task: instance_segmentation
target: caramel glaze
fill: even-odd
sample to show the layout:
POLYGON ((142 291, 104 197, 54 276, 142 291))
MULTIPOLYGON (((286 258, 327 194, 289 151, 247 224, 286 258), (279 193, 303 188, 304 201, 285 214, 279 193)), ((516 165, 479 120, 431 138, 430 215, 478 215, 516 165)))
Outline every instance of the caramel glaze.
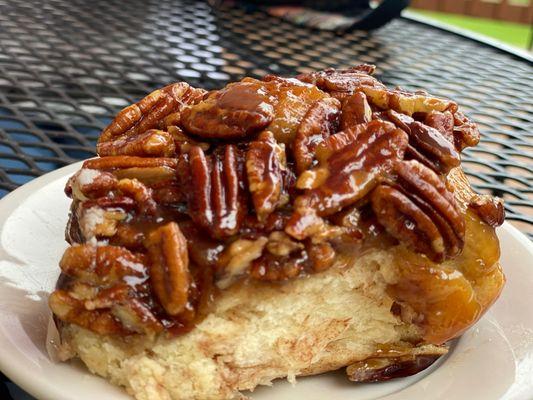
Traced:
MULTIPOLYGON (((438 264, 431 261, 425 256, 409 250, 387 234, 364 208, 357 222, 359 229, 351 236, 334 244, 340 257, 355 257, 373 249, 389 249, 392 253, 398 278, 388 286, 387 292, 400 307, 399 314, 407 322, 415 323, 422 328, 424 343, 440 344, 460 335, 481 317, 484 312, 495 300, 501 292, 505 279, 498 262, 500 254, 498 240, 493 228, 482 221, 474 212, 465 209, 466 231, 465 244, 462 253, 454 259, 438 264)), ((179 320, 168 318, 157 303, 150 300, 150 308, 161 320, 167 331, 172 335, 182 334, 192 329, 208 312, 218 290, 213 283, 218 271, 222 270, 224 245, 202 233, 178 209, 167 207, 157 217, 129 218, 119 225, 116 235, 109 239, 109 244, 119 244, 133 251, 141 249, 144 238, 148 232, 171 221, 180 221, 180 228, 188 241, 194 283, 191 288, 190 304, 187 308, 191 311, 180 316, 179 320)), ((67 237, 70 242, 82 242, 76 218, 71 218, 68 226, 67 237)), ((299 270, 298 277, 314 272, 307 261, 298 259, 291 262, 307 264, 299 270)), ((253 238, 264 231, 250 223, 246 233, 243 237, 253 238)), ((69 279, 60 279, 58 287, 67 288, 69 279)), ((281 222, 271 220, 269 228, 274 231, 281 222)), ((251 278, 244 276, 240 280, 251 278)))

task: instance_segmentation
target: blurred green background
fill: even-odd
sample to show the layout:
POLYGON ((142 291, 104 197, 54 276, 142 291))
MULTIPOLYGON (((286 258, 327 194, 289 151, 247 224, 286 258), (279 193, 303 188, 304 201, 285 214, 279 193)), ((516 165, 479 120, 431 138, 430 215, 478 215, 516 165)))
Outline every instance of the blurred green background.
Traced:
POLYGON ((455 0, 454 4, 445 1, 425 0, 414 0, 410 9, 412 13, 460 28, 469 30, 489 37, 518 48, 531 50, 533 30, 533 8, 531 0, 515 0, 509 1, 491 0, 477 1, 479 7, 472 7, 472 0, 455 0), (503 7, 509 7, 509 10, 503 10, 503 7), (452 9, 454 13, 448 12, 452 9), (486 18, 488 13, 490 17, 486 18))

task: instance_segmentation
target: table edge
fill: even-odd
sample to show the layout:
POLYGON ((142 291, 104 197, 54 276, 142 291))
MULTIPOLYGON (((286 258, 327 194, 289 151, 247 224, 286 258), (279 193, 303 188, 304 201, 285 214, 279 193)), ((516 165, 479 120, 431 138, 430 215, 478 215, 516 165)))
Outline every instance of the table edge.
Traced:
POLYGON ((405 10, 402 14, 400 18, 413 22, 425 25, 454 34, 491 47, 495 48, 500 51, 507 53, 522 59, 527 62, 533 63, 533 53, 506 44, 490 37, 480 34, 461 28, 456 27, 449 24, 430 19, 426 17, 418 15, 411 11, 405 10))

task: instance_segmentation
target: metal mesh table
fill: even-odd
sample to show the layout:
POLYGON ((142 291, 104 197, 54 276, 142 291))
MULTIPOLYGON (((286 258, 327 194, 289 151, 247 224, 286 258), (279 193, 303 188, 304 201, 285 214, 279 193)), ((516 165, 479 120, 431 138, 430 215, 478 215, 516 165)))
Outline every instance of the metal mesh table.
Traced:
POLYGON ((0 196, 40 175, 78 160, 93 156, 97 135, 118 110, 143 96, 149 91, 173 81, 184 80, 195 86, 216 88, 246 75, 261 76, 270 72, 285 75, 329 67, 344 67, 363 62, 377 64, 379 78, 389 85, 399 85, 409 90, 424 89, 436 95, 452 97, 479 125, 484 137, 479 146, 464 153, 463 163, 472 183, 480 192, 491 192, 506 199, 507 217, 533 238, 533 81, 533 69, 531 61, 479 42, 408 20, 400 19, 373 33, 355 32, 339 36, 333 33, 313 31, 278 20, 259 11, 249 12, 238 9, 213 10, 203 2, 171 0, 132 1, 110 0, 95 1, 75 0, 18 1, 0 0, 0 196))

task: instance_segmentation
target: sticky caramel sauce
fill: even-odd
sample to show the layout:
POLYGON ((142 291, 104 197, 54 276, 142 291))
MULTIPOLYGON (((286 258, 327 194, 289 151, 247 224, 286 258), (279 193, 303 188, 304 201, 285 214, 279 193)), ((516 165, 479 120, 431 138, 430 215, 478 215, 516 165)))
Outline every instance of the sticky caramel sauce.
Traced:
POLYGON ((398 273, 398 281, 388 287, 388 294, 403 306, 402 316, 421 326, 425 342, 439 344, 458 336, 478 320, 499 295, 506 280, 498 262, 499 256, 499 243, 493 228, 481 221, 474 213, 467 211, 465 216, 466 222, 466 230, 465 245, 462 253, 454 259, 440 264, 433 263, 423 255, 413 253, 402 246, 394 249, 398 273))

